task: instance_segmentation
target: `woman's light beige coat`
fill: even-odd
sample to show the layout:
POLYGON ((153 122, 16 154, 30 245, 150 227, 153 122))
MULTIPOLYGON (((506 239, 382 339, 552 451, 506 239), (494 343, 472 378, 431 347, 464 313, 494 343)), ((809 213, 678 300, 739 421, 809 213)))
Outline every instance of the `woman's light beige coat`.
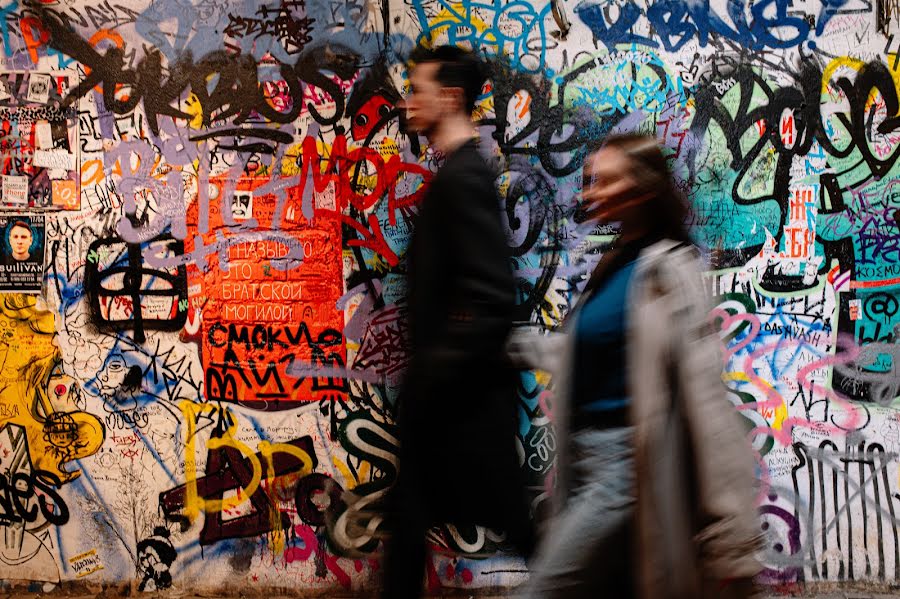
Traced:
MULTIPOLYGON (((641 599, 670 599, 719 597, 718 581, 755 576, 760 568, 755 556, 760 537, 755 505, 753 454, 734 406, 729 402, 721 379, 722 367, 718 341, 707 323, 709 303, 702 289, 701 260, 696 250, 664 240, 642 250, 628 289, 626 313, 626 356, 636 463, 637 497, 635 574, 641 599)), ((551 371, 554 395, 553 416, 558 448, 555 511, 563 508, 569 485, 567 453, 574 341, 571 331, 577 307, 566 321, 561 333, 542 336, 519 330, 510 341, 510 355, 521 364, 551 371)))

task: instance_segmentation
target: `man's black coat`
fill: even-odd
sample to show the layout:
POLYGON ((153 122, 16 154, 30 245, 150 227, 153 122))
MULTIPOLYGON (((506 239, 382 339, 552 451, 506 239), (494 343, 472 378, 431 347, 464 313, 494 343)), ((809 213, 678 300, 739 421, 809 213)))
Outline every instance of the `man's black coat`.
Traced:
POLYGON ((512 326, 516 284, 511 271, 510 252, 500 215, 500 204, 494 185, 495 175, 478 152, 474 139, 450 154, 433 179, 421 205, 408 255, 411 359, 409 372, 400 407, 401 476, 415 476, 414 484, 429 504, 429 512, 439 520, 504 527, 522 499, 521 477, 515 445, 516 419, 516 374, 503 357, 503 347, 512 326))

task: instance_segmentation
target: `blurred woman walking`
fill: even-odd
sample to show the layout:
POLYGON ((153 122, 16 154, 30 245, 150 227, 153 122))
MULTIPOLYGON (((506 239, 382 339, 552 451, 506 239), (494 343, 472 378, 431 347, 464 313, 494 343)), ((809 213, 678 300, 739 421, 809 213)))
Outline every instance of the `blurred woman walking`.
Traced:
POLYGON ((555 518, 551 519, 522 597, 526 599, 601 597, 654 599, 739 598, 752 594, 752 577, 760 570, 755 555, 759 538, 754 503, 754 473, 750 444, 742 435, 737 412, 725 396, 717 340, 707 322, 708 305, 701 286, 702 261, 685 228, 686 205, 675 189, 664 155, 655 139, 641 135, 624 135, 611 138, 585 162, 583 198, 590 217, 603 222, 620 224, 620 235, 595 269, 578 304, 568 316, 561 333, 545 336, 533 331, 518 331, 510 341, 510 354, 520 365, 549 370, 553 375, 555 425, 558 442, 555 518))

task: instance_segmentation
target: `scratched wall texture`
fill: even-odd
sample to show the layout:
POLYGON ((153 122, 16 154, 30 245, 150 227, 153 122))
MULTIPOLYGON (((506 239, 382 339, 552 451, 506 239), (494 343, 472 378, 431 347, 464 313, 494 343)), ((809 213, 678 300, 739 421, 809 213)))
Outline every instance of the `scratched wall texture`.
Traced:
MULTIPOLYGON (((744 421, 759 465, 763 582, 776 585, 849 580, 896 581, 900 574, 898 450, 900 441, 900 202, 900 4, 895 0, 574 1, 516 0, 151 0, 12 0, 0 8, 2 36, 0 143, 22 162, 2 166, 29 174, 30 191, 70 209, 48 215, 43 296, 0 295, 0 579, 33 580, 38 586, 73 580, 132 584, 143 591, 169 588, 235 592, 287 588, 309 594, 369 588, 379 573, 380 503, 396 476, 394 406, 405 363, 405 255, 418 202, 437 164, 426 143, 401 132, 396 105, 408 83, 404 57, 420 40, 472 44, 496 59, 476 111, 486 153, 496 162, 503 217, 518 272, 520 319, 557 327, 609 233, 576 219, 585 149, 611 131, 654 133, 667 148, 680 186, 692 202, 691 225, 698 241, 713 250, 707 280, 725 358, 724 381, 744 421), (57 86, 45 100, 76 141, 77 185, 29 165, 35 131, 12 112, 37 76, 53 73, 57 86)), ((501 534, 445 525, 433 531, 427 577, 430 590, 514 585, 525 579, 523 562, 505 554, 501 534)), ((541 513, 553 476, 552 398, 543 374, 521 375, 521 462, 532 478, 535 510, 541 513)))

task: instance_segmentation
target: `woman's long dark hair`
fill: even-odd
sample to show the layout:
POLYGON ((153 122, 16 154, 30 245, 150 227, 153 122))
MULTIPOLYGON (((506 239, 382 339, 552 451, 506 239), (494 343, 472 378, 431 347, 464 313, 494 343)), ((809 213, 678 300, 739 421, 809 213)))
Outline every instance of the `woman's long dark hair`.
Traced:
POLYGON ((602 283, 625 261, 633 258, 632 253, 639 247, 658 240, 666 239, 694 245, 685 223, 689 213, 687 203, 675 187, 671 173, 661 149, 655 138, 641 134, 621 134, 606 138, 602 148, 614 148, 624 152, 629 159, 630 174, 637 185, 636 194, 651 193, 650 198, 642 205, 642 218, 647 227, 646 235, 636 247, 633 243, 630 251, 615 247, 605 252, 588 281, 583 298, 587 296, 602 283))
POLYGON ((659 239, 665 238, 681 242, 692 243, 685 221, 688 215, 687 202, 677 190, 665 157, 656 139, 648 135, 633 133, 610 136, 605 141, 602 147, 619 149, 628 156, 632 176, 638 187, 637 193, 652 192, 652 196, 643 206, 643 218, 650 236, 659 239))

